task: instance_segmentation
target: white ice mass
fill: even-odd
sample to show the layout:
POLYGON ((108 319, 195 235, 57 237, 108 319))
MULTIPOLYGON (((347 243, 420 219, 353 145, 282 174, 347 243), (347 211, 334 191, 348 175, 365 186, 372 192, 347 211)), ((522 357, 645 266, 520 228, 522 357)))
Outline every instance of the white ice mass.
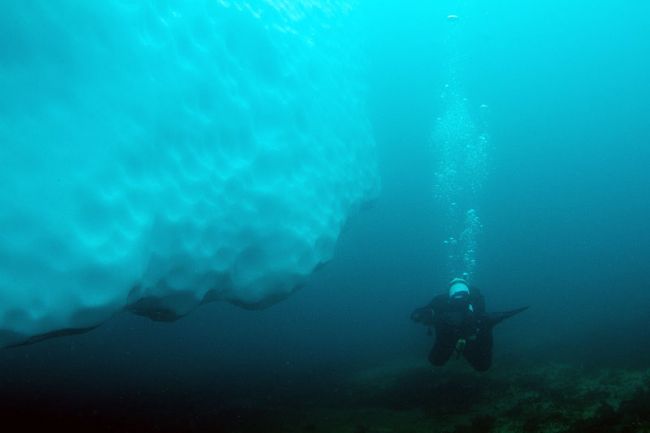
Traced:
POLYGON ((345 219, 379 190, 373 141, 354 64, 353 44, 343 36, 351 13, 349 2, 208 0, 202 1, 76 0, 9 0, 0 15, 0 315, 0 347, 65 330, 94 327, 124 309, 163 320, 185 315, 204 301, 223 300, 247 306, 265 306, 290 294, 319 264, 329 260, 345 219))

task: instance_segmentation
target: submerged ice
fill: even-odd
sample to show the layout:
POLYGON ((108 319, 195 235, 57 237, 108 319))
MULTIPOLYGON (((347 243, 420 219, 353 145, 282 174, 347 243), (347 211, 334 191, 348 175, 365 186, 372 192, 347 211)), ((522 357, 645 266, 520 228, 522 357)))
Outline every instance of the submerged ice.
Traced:
POLYGON ((267 305, 292 293, 319 264, 329 260, 345 219, 376 192, 378 186, 373 143, 351 61, 352 45, 343 36, 350 8, 329 0, 322 8, 314 2, 234 1, 175 2, 115 0, 100 2, 8 2, 1 16, 0 81, 0 184, 0 347, 61 330, 94 327, 125 308, 164 321, 187 313, 203 302, 219 299, 251 307, 267 305))

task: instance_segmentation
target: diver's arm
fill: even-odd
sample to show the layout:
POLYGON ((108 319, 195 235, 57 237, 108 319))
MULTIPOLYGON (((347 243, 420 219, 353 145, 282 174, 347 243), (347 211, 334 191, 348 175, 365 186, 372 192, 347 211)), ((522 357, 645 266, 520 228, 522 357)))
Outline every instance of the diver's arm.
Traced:
POLYGON ((425 306, 417 309, 412 312, 411 316, 411 320, 424 325, 429 326, 433 326, 435 322, 437 314, 440 310, 441 300, 445 297, 437 296, 425 306))
POLYGON ((424 325, 431 326, 434 321, 434 310, 428 305, 424 307, 418 308, 412 312, 411 316, 411 320, 417 323, 420 323, 424 325))
POLYGON ((475 287, 471 287, 471 303, 475 312, 479 315, 485 314, 485 299, 479 289, 475 287))

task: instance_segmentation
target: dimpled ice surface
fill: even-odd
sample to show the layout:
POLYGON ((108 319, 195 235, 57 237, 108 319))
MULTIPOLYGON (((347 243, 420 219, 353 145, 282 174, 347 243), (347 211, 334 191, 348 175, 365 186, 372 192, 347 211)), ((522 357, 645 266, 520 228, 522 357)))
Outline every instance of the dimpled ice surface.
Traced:
POLYGON ((67 1, 5 2, 0 20, 3 35, 0 44, 0 248, 0 346, 18 343, 40 335, 96 326, 124 308, 162 321, 184 315, 205 301, 223 300, 250 307, 266 306, 291 294, 317 266, 331 258, 339 233, 348 216, 377 193, 378 183, 373 139, 362 104, 362 91, 353 66, 353 49, 342 30, 351 8, 336 2, 211 1, 181 2, 116 0, 91 2, 67 1))

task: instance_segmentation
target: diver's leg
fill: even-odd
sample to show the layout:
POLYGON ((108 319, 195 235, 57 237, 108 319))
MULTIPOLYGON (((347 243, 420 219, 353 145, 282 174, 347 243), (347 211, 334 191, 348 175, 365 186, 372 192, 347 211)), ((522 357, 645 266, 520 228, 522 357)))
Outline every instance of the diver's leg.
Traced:
POLYGON ((474 369, 481 372, 487 371, 490 367, 492 362, 492 354, 493 338, 491 330, 479 334, 476 340, 468 342, 467 346, 464 351, 463 355, 474 369))
POLYGON ((438 342, 436 342, 431 350, 429 355, 429 359, 430 363, 436 366, 441 366, 445 364, 451 356, 455 348, 452 346, 443 345, 438 342))

